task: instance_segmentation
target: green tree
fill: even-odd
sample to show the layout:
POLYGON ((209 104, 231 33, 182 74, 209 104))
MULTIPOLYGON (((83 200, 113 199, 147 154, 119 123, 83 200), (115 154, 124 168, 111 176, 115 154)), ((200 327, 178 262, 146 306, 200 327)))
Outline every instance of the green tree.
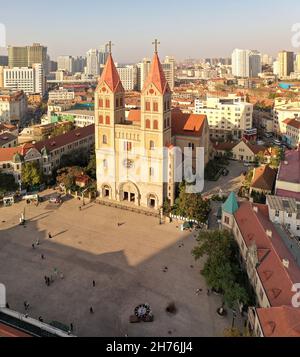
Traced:
POLYGON ((96 180, 97 176, 96 171, 97 173, 96 160, 96 154, 94 151, 90 158, 90 160, 86 169, 87 174, 93 179, 96 180))
POLYGON ((57 171, 57 176, 56 180, 58 184, 60 184, 64 185, 67 190, 72 189, 73 189, 75 185, 75 181, 76 177, 81 175, 83 171, 84 170, 80 167, 75 166, 73 167, 69 167, 63 168, 57 171))
POLYGON ((249 301, 249 295, 244 282, 244 276, 241 272, 238 262, 238 247, 231 233, 227 231, 202 231, 197 239, 198 244, 192 252, 196 260, 197 260, 203 257, 207 257, 203 270, 201 272, 205 278, 208 286, 223 293, 223 299, 225 304, 231 308, 235 307, 239 303, 247 304, 249 301))
POLYGON ((187 185, 183 184, 180 187, 180 191, 178 203, 179 214, 180 214, 190 219, 196 220, 200 223, 206 223, 210 210, 210 201, 206 200, 203 200, 201 193, 187 193, 187 185))
POLYGON ((61 163, 60 168, 76 166, 86 167, 89 163, 90 154, 87 150, 83 149, 77 149, 79 150, 74 150, 70 153, 62 156, 61 159, 61 163))
POLYGON ((38 164, 34 162, 28 162, 23 165, 22 172, 22 182, 27 188, 39 185, 43 182, 43 174, 38 164))
POLYGON ((13 192, 17 190, 18 188, 18 184, 16 184, 14 176, 12 174, 0 173, 0 193, 13 192))

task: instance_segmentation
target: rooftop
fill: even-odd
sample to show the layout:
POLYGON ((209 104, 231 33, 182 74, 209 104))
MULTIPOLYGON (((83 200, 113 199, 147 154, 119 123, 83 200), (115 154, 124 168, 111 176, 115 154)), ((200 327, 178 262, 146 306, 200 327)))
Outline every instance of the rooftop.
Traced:
POLYGON ((269 165, 265 165, 258 168, 254 169, 254 173, 253 178, 251 183, 251 187, 254 188, 268 191, 272 191, 273 189, 276 178, 276 174, 277 174, 276 170, 271 168, 269 165))
POLYGON ((300 183, 300 149, 296 150, 294 150, 286 151, 285 156, 285 161, 281 163, 279 170, 278 179, 278 181, 282 181, 294 183, 300 183))
POLYGON ((184 113, 179 109, 173 109, 172 112, 172 136, 178 135, 199 137, 203 134, 203 130, 205 126, 205 121, 207 121, 206 115, 194 114, 188 114, 184 113))

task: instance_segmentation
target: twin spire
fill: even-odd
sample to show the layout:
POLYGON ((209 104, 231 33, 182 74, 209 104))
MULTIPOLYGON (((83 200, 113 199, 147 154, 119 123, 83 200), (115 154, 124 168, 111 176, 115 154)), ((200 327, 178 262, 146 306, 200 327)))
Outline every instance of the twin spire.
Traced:
MULTIPOLYGON (((147 79, 144 86, 143 91, 151 84, 153 84, 161 94, 165 94, 166 92, 170 92, 170 88, 163 71, 162 66, 159 59, 158 52, 158 46, 160 43, 157 39, 152 43, 155 47, 154 56, 152 62, 151 68, 147 79)), ((104 83, 114 92, 120 91, 124 91, 119 75, 114 63, 112 56, 112 43, 111 40, 108 44, 109 49, 109 53, 107 61, 99 82, 100 83, 104 83)))

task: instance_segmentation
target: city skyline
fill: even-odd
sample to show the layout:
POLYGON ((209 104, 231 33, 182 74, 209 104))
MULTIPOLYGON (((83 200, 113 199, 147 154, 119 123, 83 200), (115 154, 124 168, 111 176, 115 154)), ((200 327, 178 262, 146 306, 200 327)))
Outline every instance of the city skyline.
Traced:
POLYGON ((118 0, 113 3, 101 3, 92 1, 91 5, 92 11, 83 12, 79 1, 65 1, 61 3, 56 0, 52 1, 50 10, 43 2, 37 9, 33 1, 29 0, 25 3, 17 1, 19 12, 13 17, 9 16, 15 4, 6 3, 0 18, 0 23, 5 24, 7 35, 7 45, 26 45, 34 42, 38 42, 48 47, 48 52, 53 60, 62 55, 83 56, 90 48, 97 48, 106 43, 111 39, 115 45, 113 49, 115 59, 121 63, 133 63, 152 55, 153 51, 152 40, 157 37, 161 41, 160 56, 170 55, 179 60, 189 57, 193 58, 230 57, 232 52, 236 48, 246 48, 258 50, 263 53, 275 55, 282 49, 292 50, 298 53, 298 48, 293 48, 291 41, 293 34, 291 30, 293 24, 300 22, 296 15, 300 9, 300 4, 295 0, 287 1, 291 6, 282 7, 279 0, 267 0, 262 4, 257 0, 247 2, 248 8, 245 8, 245 1, 241 4, 234 0, 223 1, 219 0, 213 0, 208 4, 204 1, 198 1, 192 0, 189 4, 191 11, 185 6, 187 16, 182 17, 182 5, 177 1, 165 1, 161 3, 157 0, 152 0, 152 6, 146 10, 135 0, 130 0, 124 8, 122 1, 118 0), (272 9, 272 17, 268 18, 264 14, 272 9), (86 19, 88 23, 84 27, 80 25, 86 19), (116 21, 111 23, 111 13, 116 21), (169 14, 167 21, 164 14, 169 14), (177 18, 181 19, 179 27, 177 18), (102 15, 107 13, 107 17, 102 15))

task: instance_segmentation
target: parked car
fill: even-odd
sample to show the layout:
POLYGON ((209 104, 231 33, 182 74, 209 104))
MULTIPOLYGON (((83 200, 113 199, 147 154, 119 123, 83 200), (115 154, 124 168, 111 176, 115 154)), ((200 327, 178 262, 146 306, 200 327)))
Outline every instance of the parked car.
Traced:
POLYGON ((49 200, 49 203, 58 204, 62 202, 61 196, 59 195, 54 195, 56 196, 51 196, 49 200))
POLYGON ((281 146, 281 141, 277 139, 273 139, 273 143, 278 146, 281 146))
POLYGON ((249 167, 253 165, 249 162, 244 162, 244 166, 247 167, 249 167))

